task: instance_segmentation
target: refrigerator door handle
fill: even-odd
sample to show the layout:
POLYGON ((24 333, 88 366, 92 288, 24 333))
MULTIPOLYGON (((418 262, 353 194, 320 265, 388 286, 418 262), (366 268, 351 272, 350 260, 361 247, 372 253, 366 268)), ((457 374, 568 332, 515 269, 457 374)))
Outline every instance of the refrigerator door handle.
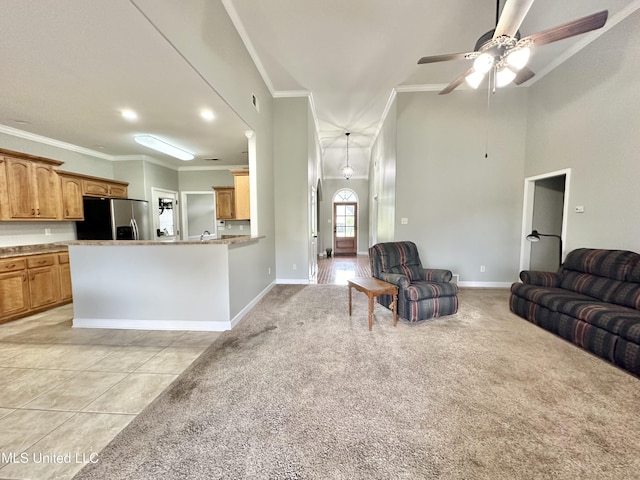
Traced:
POLYGON ((135 219, 131 219, 130 225, 131 225, 133 233, 133 239, 135 240, 139 240, 139 233, 137 223, 135 219))

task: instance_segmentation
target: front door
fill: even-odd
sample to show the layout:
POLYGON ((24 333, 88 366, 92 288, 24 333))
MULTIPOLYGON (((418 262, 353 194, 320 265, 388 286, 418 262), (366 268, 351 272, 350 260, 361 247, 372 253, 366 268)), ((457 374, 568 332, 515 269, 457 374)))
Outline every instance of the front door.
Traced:
POLYGON ((334 251, 335 255, 357 255, 357 203, 349 203, 334 203, 334 251))

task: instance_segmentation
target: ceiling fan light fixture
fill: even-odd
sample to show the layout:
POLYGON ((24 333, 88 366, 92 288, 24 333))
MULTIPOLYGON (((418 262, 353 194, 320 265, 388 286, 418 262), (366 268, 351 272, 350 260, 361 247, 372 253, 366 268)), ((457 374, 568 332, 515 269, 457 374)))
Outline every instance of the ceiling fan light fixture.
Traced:
POLYGON ((476 89, 477 89, 484 78, 484 74, 475 70, 465 77, 466 84, 467 83, 471 88, 476 89))
POLYGON ((485 52, 480 55, 474 60, 473 67, 475 71, 483 75, 487 73, 490 70, 494 63, 494 57, 488 53, 485 52))
POLYGON ((523 68, 527 64, 530 57, 531 52, 529 47, 525 47, 523 48, 518 48, 514 49, 507 53, 505 59, 508 65, 513 69, 517 71, 523 68))
POLYGON ((502 66, 504 67, 498 69, 496 73, 496 87, 503 87, 507 85, 513 81, 516 77, 516 72, 515 72, 507 66, 502 66))

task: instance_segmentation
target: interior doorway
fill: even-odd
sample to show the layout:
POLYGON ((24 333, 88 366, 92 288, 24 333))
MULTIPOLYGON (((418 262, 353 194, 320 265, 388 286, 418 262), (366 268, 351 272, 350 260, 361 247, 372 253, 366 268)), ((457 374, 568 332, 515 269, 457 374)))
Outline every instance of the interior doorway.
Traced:
POLYGON ((523 226, 521 242, 521 251, 520 270, 526 270, 557 271, 564 257, 563 247, 566 237, 566 232, 571 172, 571 168, 527 178, 525 180, 523 211, 523 226), (540 242, 531 243, 525 239, 533 230, 537 230, 543 236, 540 242))
POLYGON ((357 255, 357 242, 358 208, 357 197, 355 193, 347 188, 339 191, 334 195, 333 204, 333 247, 335 255, 357 255))
POLYGON ((154 236, 154 240, 172 241, 179 237, 180 233, 178 225, 178 192, 152 188, 152 204, 154 236))

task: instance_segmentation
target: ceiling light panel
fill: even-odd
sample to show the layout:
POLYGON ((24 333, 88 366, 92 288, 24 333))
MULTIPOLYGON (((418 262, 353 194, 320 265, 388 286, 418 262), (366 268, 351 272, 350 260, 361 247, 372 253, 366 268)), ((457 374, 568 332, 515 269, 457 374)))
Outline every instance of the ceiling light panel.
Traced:
POLYGON ((179 159, 185 161, 192 160, 194 159, 194 155, 159 139, 151 135, 138 135, 133 138, 136 142, 144 146, 179 159))

